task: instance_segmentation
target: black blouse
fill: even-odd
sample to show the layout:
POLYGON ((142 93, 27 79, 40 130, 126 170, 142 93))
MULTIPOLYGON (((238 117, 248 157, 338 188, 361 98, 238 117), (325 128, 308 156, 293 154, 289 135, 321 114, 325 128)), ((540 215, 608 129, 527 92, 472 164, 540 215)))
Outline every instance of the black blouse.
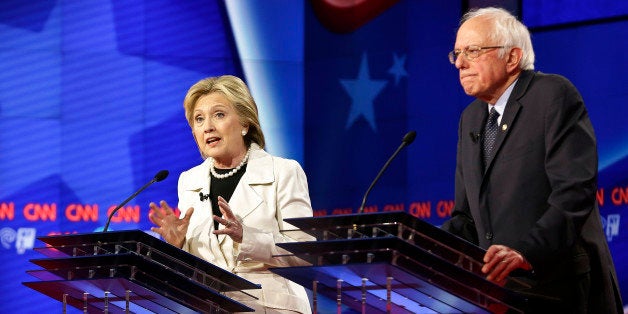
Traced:
MULTIPOLYGON (((221 179, 216 178, 211 174, 210 195, 209 194, 212 207, 213 214, 217 216, 222 217, 218 204, 218 196, 222 196, 228 203, 236 187, 247 168, 247 164, 244 164, 240 169, 240 170, 233 175, 229 177, 221 179)), ((218 174, 224 174, 229 172, 234 169, 224 169, 214 168, 218 174)), ((219 223, 214 221, 215 230, 217 231, 219 223)))

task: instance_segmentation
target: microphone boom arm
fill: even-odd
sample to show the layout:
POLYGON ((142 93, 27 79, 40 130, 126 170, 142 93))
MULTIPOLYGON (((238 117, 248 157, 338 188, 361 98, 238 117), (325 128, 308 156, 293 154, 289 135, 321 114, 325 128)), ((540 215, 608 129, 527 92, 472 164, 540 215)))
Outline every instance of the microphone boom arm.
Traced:
POLYGON ((409 131, 404 137, 401 144, 397 149, 391 156, 384 165, 379 172, 367 190, 362 200, 362 202, 357 212, 361 214, 364 209, 367 198, 370 192, 373 188, 376 183, 382 175, 392 161, 403 148, 413 142, 416 136, 416 131, 409 131))
POLYGON ((152 184, 156 182, 162 181, 164 179, 168 176, 168 170, 160 170, 155 176, 152 180, 147 183, 112 210, 108 217, 106 224, 101 232, 105 232, 107 231, 112 218, 115 213, 123 206, 127 204, 127 203, 152 184))

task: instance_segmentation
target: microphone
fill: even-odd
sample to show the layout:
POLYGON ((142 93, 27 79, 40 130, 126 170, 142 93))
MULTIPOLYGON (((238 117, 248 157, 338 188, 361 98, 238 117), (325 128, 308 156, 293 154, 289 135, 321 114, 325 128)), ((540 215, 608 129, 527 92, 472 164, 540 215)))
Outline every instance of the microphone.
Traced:
POLYGON ((209 193, 207 194, 202 193, 204 192, 199 192, 199 197, 201 202, 210 198, 210 194, 209 193))
POLYGON ((477 143, 479 141, 480 137, 481 136, 479 132, 478 133, 470 132, 469 134, 473 143, 477 143))
POLYGON ((415 139, 416 135, 416 131, 410 131, 403 137, 401 145, 397 149, 391 156, 384 165, 379 172, 367 190, 363 198, 360 206, 357 213, 362 213, 365 206, 366 200, 370 192, 383 173, 388 167, 391 162, 396 156, 400 151, 402 149, 406 146, 410 145, 415 139))
POLYGON ((106 232, 113 216, 118 210, 145 189, 152 184, 163 180, 168 176, 169 172, 168 170, 161 170, 155 175, 153 179, 143 186, 129 197, 111 211, 111 212, 104 227, 102 232, 106 232))

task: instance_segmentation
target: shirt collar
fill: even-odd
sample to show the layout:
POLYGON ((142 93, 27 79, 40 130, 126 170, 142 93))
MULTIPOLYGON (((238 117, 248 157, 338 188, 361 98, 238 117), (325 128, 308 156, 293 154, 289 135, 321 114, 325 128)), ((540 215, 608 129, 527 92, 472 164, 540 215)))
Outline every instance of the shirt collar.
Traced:
POLYGON ((507 102, 518 80, 518 79, 511 84, 499 98, 495 104, 494 105, 488 104, 487 107, 489 111, 493 106, 499 114, 500 121, 503 115, 507 102))

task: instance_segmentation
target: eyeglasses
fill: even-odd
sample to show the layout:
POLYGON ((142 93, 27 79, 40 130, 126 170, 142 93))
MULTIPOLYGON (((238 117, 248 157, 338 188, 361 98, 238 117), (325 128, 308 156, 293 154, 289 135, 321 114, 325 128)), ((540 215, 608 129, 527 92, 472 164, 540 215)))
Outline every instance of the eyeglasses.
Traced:
POLYGON ((448 57, 451 64, 455 64, 456 61, 462 52, 467 59, 467 60, 471 60, 475 59, 481 55, 481 51, 491 49, 504 48, 507 46, 489 46, 483 47, 472 45, 464 48, 462 50, 458 49, 449 52, 448 57))

